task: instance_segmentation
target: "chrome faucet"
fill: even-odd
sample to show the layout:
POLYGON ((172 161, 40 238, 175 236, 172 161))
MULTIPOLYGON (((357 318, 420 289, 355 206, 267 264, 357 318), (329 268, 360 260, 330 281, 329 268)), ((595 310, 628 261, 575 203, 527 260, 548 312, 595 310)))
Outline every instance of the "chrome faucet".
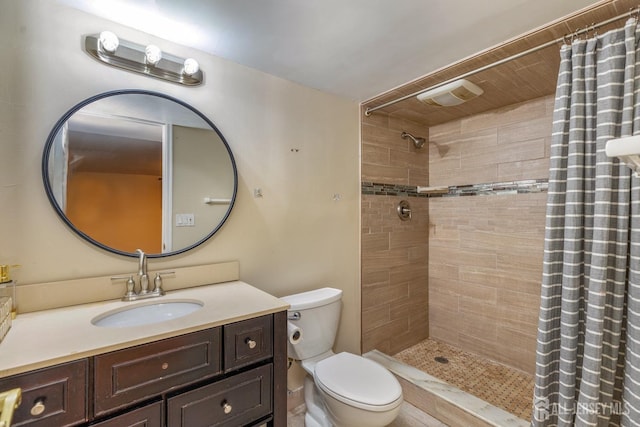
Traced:
POLYGON ((147 255, 140 249, 136 249, 136 253, 138 253, 138 275, 139 291, 136 292, 136 284, 133 275, 123 276, 115 276, 110 279, 115 280, 126 280, 126 292, 122 299, 124 301, 133 301, 141 299, 161 296, 165 294, 164 290, 162 288, 162 276, 173 274, 175 273, 173 271, 156 273, 153 290, 149 290, 149 279, 147 269, 147 255))

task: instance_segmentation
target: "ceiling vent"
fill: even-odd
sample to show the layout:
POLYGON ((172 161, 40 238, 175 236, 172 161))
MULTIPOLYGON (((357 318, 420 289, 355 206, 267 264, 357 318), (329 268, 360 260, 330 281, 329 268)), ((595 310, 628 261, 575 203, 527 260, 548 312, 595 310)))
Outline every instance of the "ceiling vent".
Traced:
POLYGON ((461 79, 445 85, 422 93, 417 95, 418 100, 430 105, 441 106, 452 106, 459 105, 472 99, 484 93, 484 91, 478 86, 464 79, 461 79))

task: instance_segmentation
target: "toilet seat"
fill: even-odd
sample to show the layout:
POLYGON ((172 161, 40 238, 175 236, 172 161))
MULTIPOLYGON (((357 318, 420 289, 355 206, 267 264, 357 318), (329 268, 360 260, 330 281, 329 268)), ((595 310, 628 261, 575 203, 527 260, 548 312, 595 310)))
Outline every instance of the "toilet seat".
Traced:
POLYGON ((375 362, 354 354, 343 352, 327 358, 318 362, 314 370, 314 377, 316 385, 324 392, 347 405, 366 410, 376 412, 388 411, 402 402, 402 390, 398 381, 387 369, 375 362))

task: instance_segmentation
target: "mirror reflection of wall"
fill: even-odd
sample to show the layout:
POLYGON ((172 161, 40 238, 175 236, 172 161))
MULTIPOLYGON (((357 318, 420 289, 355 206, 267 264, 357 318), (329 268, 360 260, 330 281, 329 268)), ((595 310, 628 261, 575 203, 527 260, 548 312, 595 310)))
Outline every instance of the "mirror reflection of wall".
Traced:
POLYGON ((212 130, 181 126, 173 126, 173 205, 172 209, 175 217, 182 214, 193 215, 194 219, 194 226, 174 226, 172 240, 175 246, 182 247, 191 242, 206 231, 214 228, 228 209, 233 195, 233 170, 225 155, 225 146, 221 143, 210 143, 219 139, 218 135, 212 130), (205 197, 216 201, 205 203, 205 197), (215 170, 215 175, 209 172, 215 170))
POLYGON ((65 213, 71 222, 92 238, 109 246, 132 252, 139 248, 148 253, 162 253, 162 126, 128 119, 100 117, 96 124, 96 117, 78 114, 68 121, 68 154, 66 206, 65 213))

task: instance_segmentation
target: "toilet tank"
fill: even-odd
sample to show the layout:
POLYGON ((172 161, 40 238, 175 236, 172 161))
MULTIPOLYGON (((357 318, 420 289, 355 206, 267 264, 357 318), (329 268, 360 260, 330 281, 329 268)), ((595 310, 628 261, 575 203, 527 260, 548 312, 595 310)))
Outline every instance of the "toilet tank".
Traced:
POLYGON ((331 350, 333 346, 337 332, 340 318, 342 290, 327 287, 280 298, 290 304, 288 311, 288 356, 297 360, 303 360, 317 356, 331 350), (300 334, 298 338, 295 334, 296 330, 300 334))

